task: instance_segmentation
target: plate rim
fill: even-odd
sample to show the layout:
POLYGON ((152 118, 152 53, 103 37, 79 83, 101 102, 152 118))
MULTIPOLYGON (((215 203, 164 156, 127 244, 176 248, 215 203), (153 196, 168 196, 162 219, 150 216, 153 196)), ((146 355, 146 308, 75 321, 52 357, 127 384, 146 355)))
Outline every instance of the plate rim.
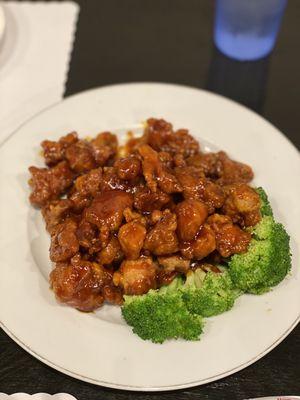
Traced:
MULTIPOLYGON (((242 104, 223 95, 201 88, 189 85, 155 81, 136 81, 132 82, 118 83, 94 87, 78 92, 72 94, 62 98, 62 99, 45 107, 26 119, 3 140, 0 143, 0 149, 24 126, 31 121, 45 112, 46 112, 66 101, 73 99, 78 96, 90 93, 95 92, 101 89, 106 89, 129 86, 151 86, 156 85, 173 88, 187 89, 194 92, 203 92, 207 95, 213 98, 219 98, 255 116, 274 130, 299 157, 300 160, 300 152, 293 142, 271 122, 255 111, 242 104)), ((0 9, 1 11, 1 4, 0 9)))
POLYGON ((215 375, 205 379, 194 381, 188 383, 168 386, 158 386, 160 387, 152 386, 136 386, 115 384, 90 378, 83 375, 74 373, 67 369, 61 367, 41 356, 24 343, 18 338, 0 321, 0 326, 11 339, 32 356, 55 370, 76 379, 99 386, 121 390, 141 392, 149 392, 172 391, 195 387, 196 386, 200 386, 219 380, 236 373, 246 368, 261 359, 275 348, 293 331, 300 321, 300 312, 296 319, 286 331, 274 342, 265 350, 245 363, 223 373, 215 375))
MULTIPOLYGON (((300 321, 300 310, 298 316, 280 337, 276 339, 273 343, 260 353, 246 362, 241 364, 236 367, 222 373, 198 380, 182 384, 159 386, 144 386, 116 384, 92 378, 73 372, 50 361, 33 350, 9 330, 1 320, 0 326, 8 336, 22 348, 34 357, 45 364, 58 371, 72 377, 86 382, 105 387, 121 390, 146 392, 165 391, 173 391, 201 385, 224 378, 241 370, 251 365, 263 357, 271 351, 285 339, 293 330, 300 321)), ((40 115, 75 97, 97 91, 101 89, 108 89, 116 87, 133 86, 150 86, 157 85, 181 89, 188 89, 195 92, 204 92, 206 95, 224 100, 257 117, 277 132, 281 139, 285 140, 291 151, 294 151, 300 158, 300 154, 296 146, 292 143, 290 139, 286 136, 270 122, 254 111, 224 96, 203 89, 185 85, 168 83, 154 82, 130 82, 125 83, 101 86, 76 93, 66 97, 55 103, 41 110, 26 120, 21 124, 7 137, 0 143, 0 151, 9 142, 12 137, 19 132, 22 128, 40 115)))

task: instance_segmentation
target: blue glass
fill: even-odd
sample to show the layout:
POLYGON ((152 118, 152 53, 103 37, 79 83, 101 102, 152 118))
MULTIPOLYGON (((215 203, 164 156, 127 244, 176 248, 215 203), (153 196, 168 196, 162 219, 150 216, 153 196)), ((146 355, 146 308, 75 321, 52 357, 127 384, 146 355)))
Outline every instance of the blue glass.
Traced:
POLYGON ((286 6, 287 0, 216 0, 214 36, 215 43, 219 50, 228 56, 242 61, 259 59, 265 56, 271 52, 275 44, 281 21, 286 6))

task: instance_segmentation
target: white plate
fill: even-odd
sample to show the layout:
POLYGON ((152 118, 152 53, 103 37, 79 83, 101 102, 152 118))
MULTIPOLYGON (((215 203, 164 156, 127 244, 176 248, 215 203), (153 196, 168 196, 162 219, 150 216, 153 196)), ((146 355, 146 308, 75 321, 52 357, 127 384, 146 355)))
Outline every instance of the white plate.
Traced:
POLYGON ((153 391, 185 388, 213 381, 231 374, 253 363, 281 342, 296 325, 299 320, 300 300, 299 248, 300 226, 299 186, 300 166, 298 152, 284 136, 262 118, 243 107, 221 97, 200 90, 172 85, 139 83, 104 87, 73 96, 41 113, 21 127, 0 149, 0 258, 1 268, 0 291, 0 318, 3 329, 21 346, 37 358, 56 369, 79 379, 96 384, 120 389, 153 391), (264 186, 269 194, 277 218, 285 224, 292 238, 293 264, 292 273, 276 289, 262 296, 242 296, 231 311, 207 321, 202 339, 198 342, 172 341, 159 345, 141 341, 121 319, 119 308, 107 305, 94 314, 81 313, 71 308, 58 305, 49 287, 47 276, 50 266, 48 251, 49 240, 39 213, 31 208, 28 203, 27 166, 41 162, 38 144, 45 138, 56 138, 75 129, 81 135, 94 135, 102 130, 111 130, 121 133, 129 129, 139 128, 142 121, 151 116, 164 117, 178 127, 189 128, 192 134, 225 150, 233 157, 253 166, 256 176, 255 184, 264 186))

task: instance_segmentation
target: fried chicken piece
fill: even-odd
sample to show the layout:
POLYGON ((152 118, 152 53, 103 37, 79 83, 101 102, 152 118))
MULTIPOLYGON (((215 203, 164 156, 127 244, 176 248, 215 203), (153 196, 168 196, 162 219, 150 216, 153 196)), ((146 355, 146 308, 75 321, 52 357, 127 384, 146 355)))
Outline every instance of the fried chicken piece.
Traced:
POLYGON ((247 183, 253 179, 253 172, 251 168, 247 165, 230 159, 226 153, 221 151, 217 153, 201 153, 187 159, 187 164, 195 167, 203 171, 206 177, 217 181, 220 185, 239 183, 247 183))
POLYGON ((227 196, 224 204, 222 208, 222 212, 226 215, 230 216, 234 223, 238 223, 242 226, 253 226, 257 224, 261 218, 260 207, 260 198, 257 192, 252 188, 246 184, 235 184, 224 187, 225 192, 227 196))
POLYGON ((163 214, 162 218, 154 225, 147 234, 144 244, 144 249, 148 250, 156 255, 163 255, 170 254, 174 253, 178 251, 178 240, 176 234, 177 224, 176 215, 171 213, 168 209, 163 214))
POLYGON ((142 158, 142 167, 144 176, 148 186, 152 192, 156 192, 158 187, 164 192, 169 194, 173 193, 177 193, 183 191, 177 179, 165 165, 161 161, 157 152, 148 145, 141 145, 138 149, 139 153, 142 158))
POLYGON ((116 231, 122 223, 124 210, 128 207, 131 207, 133 202, 133 198, 131 194, 118 190, 110 190, 112 191, 107 191, 100 194, 94 199, 89 207, 84 210, 84 218, 89 222, 99 227, 106 225, 110 231, 116 231))
POLYGON ((161 163, 169 169, 173 168, 173 158, 171 154, 167 152, 162 151, 158 151, 158 156, 161 163))
POLYGON ((198 231, 205 221, 208 215, 208 210, 206 205, 202 202, 198 200, 189 199, 181 202, 176 206, 175 211, 177 218, 177 232, 178 238, 182 241, 189 241, 194 239, 198 231))
POLYGON ((157 151, 161 151, 163 147, 167 144, 169 139, 173 133, 173 126, 169 123, 162 119, 149 118, 147 122, 144 132, 144 136, 145 140, 151 147, 157 151))
POLYGON ((83 175, 79 176, 75 181, 74 183, 74 187, 76 191, 83 194, 84 195, 90 195, 94 197, 100 192, 102 175, 102 169, 100 168, 96 168, 98 169, 93 169, 83 175))
POLYGON ((102 249, 103 245, 103 244, 99 236, 97 228, 84 219, 82 219, 79 224, 76 233, 77 238, 80 246, 84 247, 88 252, 89 254, 93 254, 98 252, 102 249))
POLYGON ((118 146, 118 141, 116 135, 109 132, 105 132, 98 134, 96 138, 91 141, 90 144, 92 149, 92 153, 96 162, 98 166, 103 166, 111 159, 116 155, 118 146))
POLYGON ((88 171, 97 167, 95 159, 93 155, 92 150, 90 143, 85 140, 80 140, 73 144, 66 149, 65 156, 69 163, 70 167, 74 172, 79 173, 89 172, 88 171))
POLYGON ((175 167, 174 171, 177 178, 181 184, 183 189, 183 194, 185 198, 199 198, 201 193, 202 186, 202 182, 205 177, 201 170, 194 167, 175 167))
POLYGON ((98 194, 100 193, 101 186, 102 180, 102 168, 97 168, 90 171, 80 176, 75 180, 74 185, 69 195, 69 199, 73 201, 74 209, 76 212, 80 212, 91 203, 92 199, 98 194))
POLYGON ((178 193, 182 192, 182 188, 177 179, 170 170, 165 167, 164 166, 162 172, 159 172, 158 177, 158 185, 160 189, 164 192, 168 194, 178 193))
POLYGON ((124 254, 120 245, 118 238, 114 236, 112 236, 109 241, 107 245, 97 254, 97 261, 102 265, 109 265, 116 262, 120 262, 123 258, 124 254))
POLYGON ((169 123, 162 119, 151 118, 147 120, 147 125, 144 132, 144 136, 147 142, 151 147, 157 151, 167 152, 173 155, 177 154, 181 154, 186 157, 190 156, 199 152, 199 145, 197 141, 190 135, 186 129, 180 129, 175 132, 173 130, 172 124, 169 123))
POLYGON ((186 242, 182 243, 180 247, 181 253, 185 258, 190 259, 201 260, 206 257, 216 249, 216 240, 215 235, 213 231, 208 224, 204 224, 198 233, 196 238, 190 242, 186 242))
POLYGON ((67 199, 60 199, 58 200, 54 200, 50 202, 42 208, 42 214, 46 224, 47 231, 51 234, 58 224, 62 222, 69 216, 72 209, 73 205, 72 201, 67 199))
POLYGON ((219 173, 220 177, 218 181, 220 184, 225 185, 237 183, 246 183, 252 180, 254 175, 251 167, 243 163, 238 162, 230 159, 225 152, 222 151, 218 153, 220 162, 222 166, 219 173))
POLYGON ((181 273, 185 273, 189 270, 190 266, 190 260, 184 258, 179 255, 174 255, 170 256, 164 256, 158 257, 158 262, 160 267, 162 267, 164 272, 170 273, 176 271, 181 273))
POLYGON ((105 285, 103 289, 103 294, 105 301, 115 305, 119 305, 119 306, 123 304, 123 291, 119 288, 118 288, 113 285, 105 285))
POLYGON ((122 180, 117 174, 116 168, 114 167, 104 167, 103 169, 102 182, 101 187, 102 191, 119 190, 125 191, 129 191, 132 189, 132 185, 130 182, 122 180))
POLYGON ((125 158, 118 159, 114 164, 118 177, 123 180, 132 180, 138 177, 142 172, 142 168, 140 159, 136 156, 132 155, 125 158))
POLYGON ((208 153, 200 153, 190 157, 186 160, 187 165, 190 166, 194 167, 202 171, 206 177, 211 179, 214 180, 218 179, 220 176, 222 165, 219 159, 218 153, 214 153, 210 152, 208 153))
POLYGON ((136 191, 134 195, 134 207, 139 211, 143 213, 149 213, 155 210, 160 210, 165 206, 171 201, 171 197, 167 194, 159 190, 154 193, 147 187, 139 187, 136 191))
POLYGON ((113 277, 113 281, 115 285, 120 287, 124 289, 124 293, 128 295, 141 295, 147 293, 151 289, 156 289, 157 285, 156 279, 156 275, 157 269, 155 264, 151 258, 141 257, 136 260, 127 260, 123 261, 121 265, 119 270, 114 273, 113 277))
POLYGON ((233 254, 237 254, 246 252, 249 244, 251 240, 251 233, 244 231, 236 225, 232 223, 232 220, 228 216, 217 214, 212 214, 206 221, 215 233, 216 239, 216 247, 218 251, 222 257, 228 257, 233 254))
POLYGON ((66 190, 71 186, 74 176, 68 165, 66 161, 62 161, 51 168, 38 168, 33 166, 29 167, 29 171, 31 174, 31 179, 29 180, 29 184, 32 188, 32 192, 29 198, 31 203, 36 206, 41 207, 46 205, 48 201, 58 199, 59 196, 65 193, 66 190))
POLYGON ((201 170, 194 167, 176 167, 175 170, 175 174, 179 181, 183 189, 183 195, 185 199, 193 199, 200 200, 207 205, 209 214, 213 213, 216 208, 220 208, 223 204, 225 200, 225 196, 223 191, 221 187, 215 183, 205 178, 203 173, 201 170))
POLYGON ((171 139, 168 144, 168 147, 169 145, 168 151, 174 154, 182 154, 184 158, 191 156, 198 153, 199 151, 199 144, 197 140, 192 137, 186 129, 180 129, 176 131, 175 131, 171 138, 171 139))
POLYGON ((41 144, 41 146, 43 149, 43 153, 45 160, 46 165, 51 166, 55 165, 59 162, 65 159, 65 152, 68 147, 78 141, 78 137, 76 132, 72 132, 62 137, 57 141, 44 140, 41 144))
POLYGON ((127 259, 134 260, 139 258, 141 249, 143 248, 144 241, 146 236, 146 227, 137 221, 131 221, 121 226, 118 233, 118 238, 122 249, 127 259))
POLYGON ((130 137, 123 148, 122 149, 122 156, 132 155, 134 154, 135 156, 138 152, 138 148, 141 144, 145 144, 146 142, 146 141, 143 135, 142 137, 130 137))
POLYGON ((173 158, 173 162, 175 167, 185 167, 187 165, 186 162, 186 161, 183 155, 181 154, 175 154, 173 158))
POLYGON ((219 185, 212 182, 208 180, 203 179, 202 184, 203 185, 200 194, 201 199, 207 206, 210 214, 214 210, 219 208, 223 205, 225 197, 222 189, 219 185))
POLYGON ((79 250, 79 243, 76 234, 77 228, 77 224, 74 220, 70 218, 56 226, 55 230, 52 233, 51 238, 50 253, 50 257, 51 261, 56 262, 62 262, 68 260, 76 254, 79 250))
POLYGON ((93 225, 84 219, 82 219, 79 224, 76 233, 80 246, 81 246, 88 249, 88 248, 92 246, 93 240, 94 242, 97 238, 97 228, 93 225))
POLYGON ((110 239, 110 229, 108 225, 106 224, 103 225, 99 227, 98 226, 99 234, 99 238, 102 245, 102 248, 104 248, 109 245, 108 244, 110 239))
POLYGON ((111 275, 102 267, 97 263, 81 260, 79 253, 71 259, 70 263, 58 263, 50 275, 50 283, 58 301, 69 305, 82 311, 92 311, 100 307, 104 301, 104 289, 108 286, 112 286, 112 282, 111 275))
POLYGON ((160 164, 157 152, 154 151, 150 146, 146 145, 143 145, 138 148, 139 153, 142 157, 142 164, 143 174, 145 178, 147 185, 150 189, 152 192, 156 192, 157 188, 157 179, 158 169, 160 166, 160 164))
POLYGON ((128 208, 125 209, 123 214, 126 221, 127 222, 136 221, 134 222, 139 222, 141 225, 146 226, 146 218, 141 214, 132 210, 132 209, 128 207, 128 208))
POLYGON ((152 210, 150 217, 148 219, 149 224, 152 225, 156 224, 163 216, 163 212, 159 210, 154 210, 153 212, 152 210))

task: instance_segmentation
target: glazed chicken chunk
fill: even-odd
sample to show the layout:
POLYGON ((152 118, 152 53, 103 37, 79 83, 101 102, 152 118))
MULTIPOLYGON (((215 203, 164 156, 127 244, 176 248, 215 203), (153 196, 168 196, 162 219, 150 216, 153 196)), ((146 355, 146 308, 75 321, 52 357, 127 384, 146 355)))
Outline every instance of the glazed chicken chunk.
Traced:
POLYGON ((50 169, 44 168, 38 168, 33 166, 28 169, 31 174, 31 179, 28 181, 32 189, 32 193, 30 195, 30 200, 32 204, 36 206, 41 207, 45 206, 50 200, 54 200, 59 198, 59 196, 63 195, 67 189, 71 186, 73 181, 74 175, 68 165, 66 161, 62 161, 50 169))
POLYGON ((175 169, 175 173, 183 189, 183 194, 185 199, 194 199, 199 200, 205 203, 208 209, 209 214, 211 214, 218 208, 222 207, 225 197, 222 187, 213 182, 205 177, 202 171, 194 167, 179 167, 175 169))
POLYGON ((121 265, 119 270, 114 273, 113 280, 114 284, 123 288, 125 294, 130 295, 140 295, 148 292, 150 288, 155 289, 156 287, 156 276, 157 268, 155 264, 151 258, 142 257, 136 260, 129 260, 123 261, 121 265))
POLYGON ((118 237, 121 247, 126 257, 130 260, 134 260, 138 258, 143 247, 144 241, 146 237, 146 229, 144 225, 137 221, 131 221, 121 226, 119 230, 118 237))
POLYGON ((123 213, 126 208, 132 206, 133 200, 132 195, 128 193, 118 190, 113 191, 107 191, 100 194, 93 201, 91 205, 84 210, 84 216, 87 221, 99 227, 105 225, 112 231, 116 231, 120 226, 122 222, 123 218, 123 213))
POLYGON ((192 241, 183 243, 180 248, 182 256, 188 259, 202 260, 216 249, 216 238, 214 233, 210 226, 209 227, 206 223, 200 230, 197 235, 192 241))
POLYGON ((71 259, 69 263, 58 263, 50 275, 50 282, 53 290, 57 298, 60 302, 65 303, 82 311, 91 311, 101 306, 104 301, 104 296, 103 291, 106 285, 110 285, 111 279, 111 274, 104 270, 99 264, 82 260, 78 254, 71 259))
POLYGON ((55 141, 45 140, 40 144, 43 149, 43 153, 45 160, 46 165, 52 166, 65 159, 66 150, 70 145, 75 144, 78 140, 78 136, 76 132, 72 132, 62 137, 57 142, 55 141))
POLYGON ((218 251, 222 257, 228 257, 233 254, 237 253, 237 254, 245 252, 247 249, 251 239, 251 234, 243 230, 233 223, 229 217, 224 215, 214 214, 208 218, 207 222, 215 234, 216 240, 216 247, 218 251))
POLYGON ((76 235, 77 228, 77 224, 73 219, 69 219, 56 226, 51 236, 50 257, 51 261, 56 262, 60 262, 65 261, 69 259, 77 253, 79 249, 79 243, 78 239, 76 235))
POLYGON ((159 255, 163 255, 175 253, 179 250, 179 244, 178 239, 176 234, 177 224, 177 219, 175 214, 173 214, 167 209, 163 214, 161 219, 150 229, 146 236, 144 244, 144 249, 149 250, 152 254, 159 255))
POLYGON ((259 222, 261 217, 260 212, 260 199, 258 193, 252 188, 245 184, 235 184, 224 187, 224 189, 227 195, 226 199, 222 208, 223 214, 230 216, 234 223, 238 223, 242 226, 254 226, 259 222))
POLYGON ((208 209, 206 205, 201 201, 197 200, 189 199, 191 200, 186 200, 177 204, 175 211, 177 216, 177 233, 179 238, 182 242, 193 240, 196 236, 200 228, 205 221, 208 215, 208 209))

